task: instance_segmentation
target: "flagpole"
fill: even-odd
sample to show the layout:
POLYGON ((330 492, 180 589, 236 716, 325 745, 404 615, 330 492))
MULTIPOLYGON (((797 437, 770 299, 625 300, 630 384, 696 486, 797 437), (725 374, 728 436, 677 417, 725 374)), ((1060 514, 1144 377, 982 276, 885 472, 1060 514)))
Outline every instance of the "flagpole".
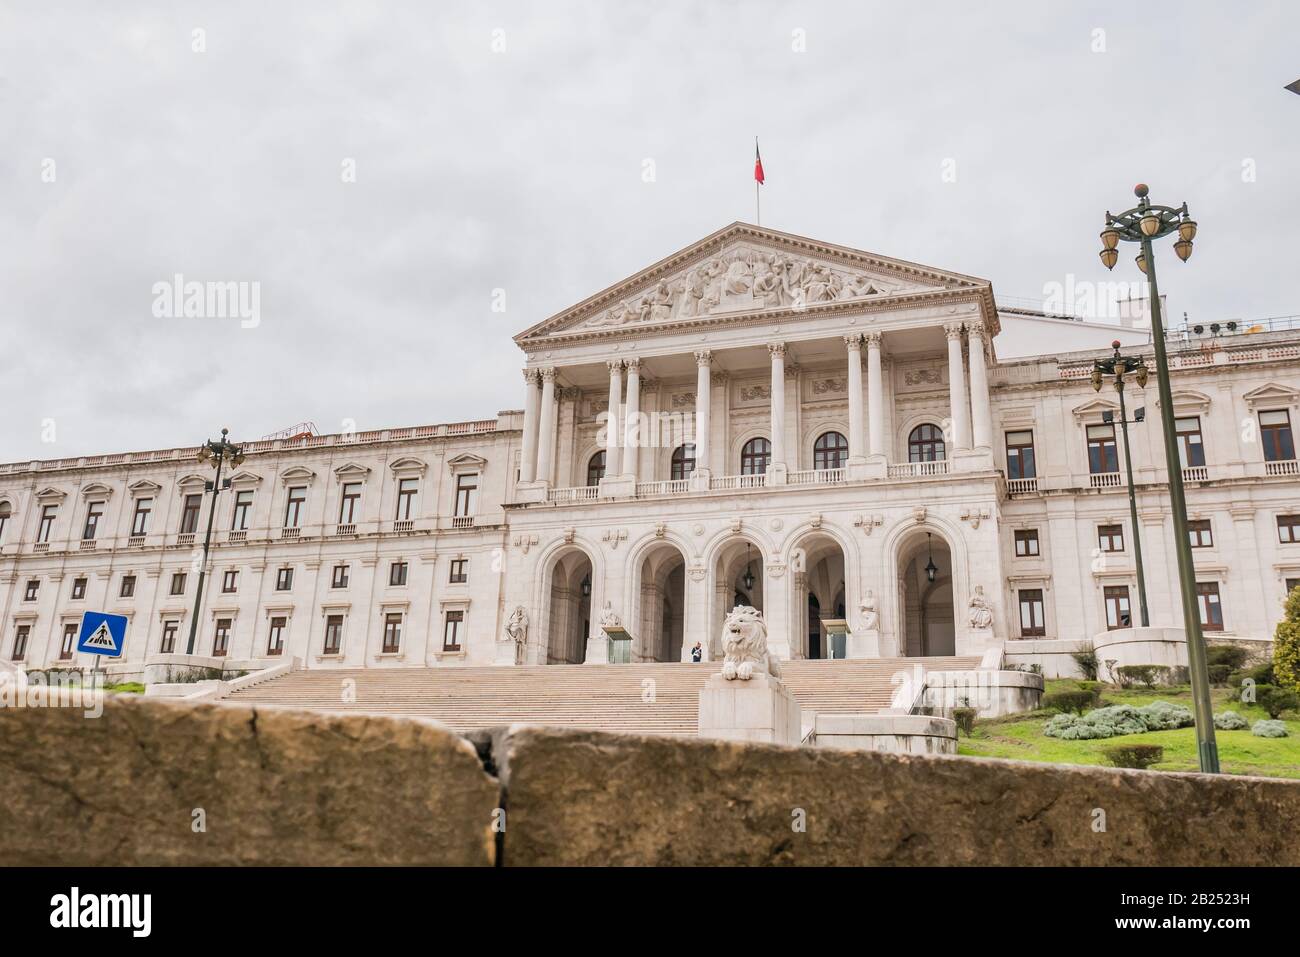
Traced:
MULTIPOLYGON (((756 225, 761 226, 761 215, 760 182, 755 178, 756 202, 756 225)), ((756 147, 756 158, 758 155, 758 139, 756 135, 755 139, 756 147)))

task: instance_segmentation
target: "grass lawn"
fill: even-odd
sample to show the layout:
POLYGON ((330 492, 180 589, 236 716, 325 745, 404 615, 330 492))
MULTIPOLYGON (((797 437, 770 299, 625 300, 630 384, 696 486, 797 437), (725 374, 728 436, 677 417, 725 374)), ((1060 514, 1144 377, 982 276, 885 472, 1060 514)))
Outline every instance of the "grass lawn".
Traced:
MULTIPOLYGON (((1103 754, 1104 749, 1121 744, 1155 744, 1164 747, 1164 761, 1153 766, 1153 770, 1176 771, 1199 771, 1194 728, 1128 735, 1113 738, 1070 741, 1045 736, 1041 729, 1054 712, 1041 711, 976 722, 971 738, 959 738, 958 753, 962 755, 1073 764, 1110 766, 1103 754)), ((1221 768, 1224 773, 1300 778, 1300 720, 1285 720, 1290 737, 1273 739, 1254 737, 1248 729, 1236 731, 1216 731, 1221 768)), ((1102 693, 1103 703, 1139 706, 1162 700, 1191 707, 1190 686, 1180 686, 1147 691, 1104 686, 1102 693)), ((1251 722, 1269 717, 1261 708, 1234 700, 1234 688, 1212 688, 1212 701, 1215 714, 1231 709, 1251 722)), ((1076 683, 1069 680, 1048 680, 1046 693, 1078 689, 1076 683)))

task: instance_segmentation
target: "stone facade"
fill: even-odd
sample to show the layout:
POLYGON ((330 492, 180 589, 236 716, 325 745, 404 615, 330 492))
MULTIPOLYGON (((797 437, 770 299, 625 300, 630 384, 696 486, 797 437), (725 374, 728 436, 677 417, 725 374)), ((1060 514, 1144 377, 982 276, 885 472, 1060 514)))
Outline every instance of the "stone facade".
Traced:
MULTIPOLYGON (((296 657, 310 668, 537 664, 612 660, 688 660, 697 642, 705 658, 719 658, 722 617, 738 602, 761 608, 776 657, 826 657, 842 646, 855 655, 974 655, 1018 637, 1084 640, 1139 612, 1121 441, 1096 438, 1105 413, 1119 410, 1110 387, 1094 393, 1088 376, 1110 333, 1053 318, 1062 350, 1051 356, 998 361, 999 311, 986 281, 737 223, 518 335, 525 359, 523 409, 478 422, 252 442, 216 503, 212 554, 194 653, 252 666, 296 657), (1013 470, 1032 448, 1033 471, 1013 470)), ((127 669, 158 653, 186 651, 213 472, 184 449, 0 465, 0 658, 30 668, 88 661, 66 650, 64 635, 86 609, 128 614, 127 669)), ((1300 332, 1264 331, 1170 344, 1175 408, 1197 450, 1184 470, 1190 517, 1200 523, 1196 562, 1210 625, 1259 639, 1272 633, 1289 580, 1300 577, 1300 488, 1290 429, 1300 407, 1300 332)), ((1128 407, 1146 406, 1149 421, 1130 427, 1152 627, 1177 627, 1181 616, 1156 395, 1130 386, 1128 407)))

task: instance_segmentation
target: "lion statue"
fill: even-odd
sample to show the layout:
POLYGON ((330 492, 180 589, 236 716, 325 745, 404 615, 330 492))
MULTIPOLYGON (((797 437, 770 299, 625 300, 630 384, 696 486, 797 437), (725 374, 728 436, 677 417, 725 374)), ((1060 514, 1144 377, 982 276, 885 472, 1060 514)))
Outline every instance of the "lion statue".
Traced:
POLYGON ((776 677, 779 673, 776 659, 768 654, 767 631, 761 612, 750 606, 737 605, 726 617, 722 636, 724 655, 721 677, 727 680, 749 680, 756 674, 766 673, 776 677))

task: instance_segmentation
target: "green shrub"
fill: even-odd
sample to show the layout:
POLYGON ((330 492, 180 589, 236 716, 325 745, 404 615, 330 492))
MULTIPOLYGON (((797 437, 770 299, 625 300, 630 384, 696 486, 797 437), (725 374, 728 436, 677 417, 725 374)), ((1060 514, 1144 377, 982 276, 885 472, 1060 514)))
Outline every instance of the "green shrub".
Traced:
POLYGON ((1099 676, 1099 662, 1096 654, 1091 644, 1089 644, 1071 653, 1072 658, 1083 674, 1086 680, 1095 681, 1099 676))
POLYGON ((1282 688, 1270 685, 1260 685, 1255 688, 1256 703, 1268 713, 1271 719, 1278 719, 1285 712, 1300 709, 1300 697, 1295 692, 1282 688))
POLYGON ((1141 684, 1148 689, 1153 689, 1158 681, 1167 680, 1170 669, 1163 666, 1146 664, 1148 665, 1133 665, 1121 666, 1116 670, 1121 686, 1126 688, 1135 683, 1141 684))
POLYGON ((1225 686, 1228 682, 1232 670, 1231 666, 1224 664, 1210 664, 1208 668, 1209 682, 1215 686, 1225 686))
POLYGON ((1293 691, 1300 692, 1300 586, 1290 592, 1285 604, 1284 619, 1277 624, 1274 637, 1273 668, 1275 674, 1275 683, 1280 687, 1293 691))
POLYGON ((1216 729, 1228 731, 1229 730, 1241 730, 1247 728, 1249 724, 1246 719, 1234 711, 1228 710, 1214 716, 1214 724, 1216 729))
POLYGON ((1248 678, 1256 685, 1275 685, 1273 664, 1271 662, 1253 666, 1236 672, 1229 678, 1229 684, 1235 687, 1240 687, 1243 683, 1244 679, 1248 678))
POLYGON ((193 683, 206 680, 221 679, 223 675, 222 669, 203 666, 168 666, 165 683, 193 683))
POLYGON ((1113 737, 1150 731, 1170 730, 1192 725, 1194 720, 1191 711, 1184 706, 1157 701, 1140 708, 1122 704, 1096 709, 1082 716, 1070 714, 1057 714, 1044 725, 1044 734, 1064 740, 1082 740, 1113 737))
POLYGON ((1041 707, 1062 712, 1071 712, 1081 715, 1089 708, 1095 704, 1096 696, 1094 692, 1082 690, 1078 691, 1065 691, 1044 695, 1041 701, 1041 707))
POLYGON ((1158 745, 1138 744, 1103 748, 1103 754, 1112 765, 1120 768, 1145 769, 1163 760, 1163 747, 1158 745))
POLYGON ((117 684, 108 684, 104 685, 104 690, 116 693, 144 694, 146 686, 138 682, 124 682, 117 684))
POLYGON ((1280 738, 1288 736, 1288 732, 1284 723, 1279 720, 1260 720, 1255 722, 1251 729, 1252 735, 1267 738, 1280 738))
POLYGON ((952 710, 952 717, 956 724, 959 732, 964 732, 968 738, 970 737, 976 717, 978 713, 977 709, 968 707, 959 707, 952 710))
POLYGON ((1237 645, 1215 645, 1207 648, 1207 663, 1210 667, 1219 666, 1227 666, 1229 673, 1241 669, 1245 664, 1248 653, 1246 649, 1237 645))

